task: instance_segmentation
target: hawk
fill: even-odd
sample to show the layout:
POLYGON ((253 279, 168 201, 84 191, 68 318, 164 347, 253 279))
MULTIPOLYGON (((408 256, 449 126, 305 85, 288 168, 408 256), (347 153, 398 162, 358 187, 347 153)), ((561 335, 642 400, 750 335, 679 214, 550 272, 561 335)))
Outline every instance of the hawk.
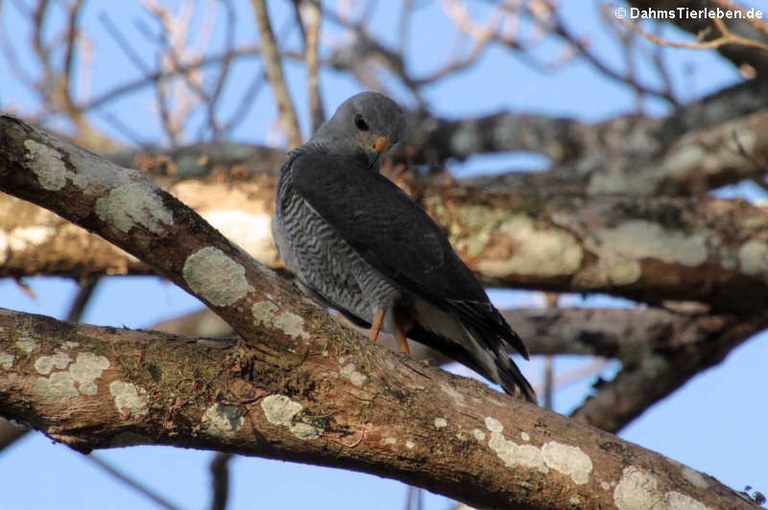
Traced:
POLYGON ((370 337, 375 341, 382 330, 395 335, 404 353, 409 353, 407 338, 420 342, 467 366, 500 386, 509 394, 520 394, 529 401, 536 402, 534 390, 508 355, 515 350, 528 360, 526 347, 491 302, 475 276, 454 252, 445 234, 423 209, 391 181, 379 173, 380 156, 402 138, 405 130, 404 111, 393 101, 380 93, 364 92, 347 99, 308 142, 289 153, 280 173, 272 229, 279 251, 303 292, 341 313, 356 325, 370 329, 370 337))

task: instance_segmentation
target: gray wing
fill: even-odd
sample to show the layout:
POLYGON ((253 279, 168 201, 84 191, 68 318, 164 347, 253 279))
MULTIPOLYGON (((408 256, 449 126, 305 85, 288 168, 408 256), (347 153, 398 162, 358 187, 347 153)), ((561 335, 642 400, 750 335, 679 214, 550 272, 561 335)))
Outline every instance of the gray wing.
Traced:
POLYGON ((484 290, 472 273, 456 255, 442 231, 420 206, 389 180, 366 167, 364 162, 352 158, 318 152, 305 152, 292 162, 291 187, 369 264, 383 276, 395 283, 404 291, 443 309, 456 313, 471 327, 494 336, 527 357, 527 351, 517 335, 506 323, 490 302, 484 290))
POLYGON ((455 255, 444 234, 431 218, 400 189, 383 176, 366 168, 362 163, 350 158, 320 153, 305 153, 293 162, 291 187, 351 246, 372 266, 384 276, 422 297, 435 302, 451 299, 485 300, 487 295, 468 269, 455 255))

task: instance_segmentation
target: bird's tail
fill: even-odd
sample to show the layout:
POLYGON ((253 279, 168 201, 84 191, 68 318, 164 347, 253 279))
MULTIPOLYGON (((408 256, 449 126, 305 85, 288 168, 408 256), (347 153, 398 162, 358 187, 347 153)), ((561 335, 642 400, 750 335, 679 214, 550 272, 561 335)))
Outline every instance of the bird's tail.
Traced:
POLYGON ((507 335, 501 335, 495 328, 489 331, 485 328, 476 328, 470 325, 465 325, 467 334, 471 339, 477 352, 473 352, 463 345, 444 337, 425 328, 418 324, 414 324, 408 333, 408 337, 442 353, 452 359, 464 365, 497 384, 501 386, 505 392, 511 395, 520 396, 529 402, 536 403, 537 399, 535 391, 516 365, 509 357, 510 348, 520 341, 516 333, 504 322, 507 335), (514 335, 516 341, 507 339, 508 334, 514 335))
MULTIPOLYGON (((489 355, 477 358, 479 367, 477 371, 487 378, 500 385, 508 394, 521 396, 531 403, 537 403, 536 393, 529 382, 522 373, 519 368, 510 357, 513 348, 522 343, 518 335, 504 321, 503 328, 476 328, 472 326, 467 326, 468 332, 484 351, 489 355)), ((527 359, 527 351, 523 350, 522 355, 527 359)))

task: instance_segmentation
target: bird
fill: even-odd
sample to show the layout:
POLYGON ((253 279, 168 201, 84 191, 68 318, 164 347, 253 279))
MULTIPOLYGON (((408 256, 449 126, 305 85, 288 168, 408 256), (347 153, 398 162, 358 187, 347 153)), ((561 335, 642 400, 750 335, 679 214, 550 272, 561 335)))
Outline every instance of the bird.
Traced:
POLYGON ((348 98, 307 142, 289 152, 279 174, 272 227, 275 242, 288 270, 294 273, 297 286, 321 305, 335 309, 357 326, 368 329, 371 340, 376 341, 381 331, 393 334, 405 354, 409 354, 408 338, 421 343, 468 367, 503 388, 505 392, 536 403, 535 391, 509 356, 514 351, 528 359, 528 352, 521 339, 500 314, 475 276, 454 251, 446 235, 421 206, 389 179, 380 173, 381 156, 405 136, 405 112, 395 101, 378 92, 366 91, 348 98))

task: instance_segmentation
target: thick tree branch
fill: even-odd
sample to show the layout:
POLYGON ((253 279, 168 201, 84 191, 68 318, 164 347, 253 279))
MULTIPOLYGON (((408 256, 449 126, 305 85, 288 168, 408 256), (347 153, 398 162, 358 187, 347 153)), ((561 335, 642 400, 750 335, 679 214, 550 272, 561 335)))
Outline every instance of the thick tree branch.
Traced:
MULTIPOLYGON (((695 322, 696 334, 673 338, 665 345, 647 345, 643 355, 631 360, 625 360, 621 371, 612 381, 598 383, 594 396, 572 413, 573 418, 611 432, 617 433, 651 406, 670 395, 696 375, 719 363, 734 349, 768 325, 768 317, 763 315, 748 318, 740 317, 704 316, 695 322)), ((657 324, 652 327, 664 327, 664 324, 657 324)))
MULTIPOLYGON (((680 107, 664 118, 658 119, 634 116, 624 116, 592 124, 573 119, 506 112, 459 120, 445 120, 413 113, 409 138, 395 153, 395 160, 413 163, 439 163, 449 158, 464 159, 476 154, 511 151, 531 151, 547 156, 552 164, 550 171, 534 174, 513 173, 490 179, 473 179, 479 185, 493 184, 500 190, 532 189, 555 193, 620 193, 628 195, 692 194, 763 174, 765 155, 765 108, 768 104, 768 82, 754 80, 726 88, 700 100, 680 107)), ((246 171, 252 175, 267 173, 276 174, 284 159, 284 150, 238 143, 204 143, 168 150, 121 151, 104 155, 121 166, 137 165, 154 173, 184 177, 201 177, 217 169, 235 169, 235 173, 246 171)))
POLYGON ((202 299, 231 325, 244 341, 232 347, 220 342, 179 340, 138 332, 65 324, 49 319, 6 312, 1 313, 0 409, 5 416, 26 420, 55 438, 82 450, 126 444, 174 444, 339 466, 396 478, 481 506, 569 507, 576 503, 587 506, 621 506, 638 497, 664 502, 673 499, 717 507, 746 508, 751 505, 712 479, 609 435, 491 391, 481 385, 400 358, 360 339, 233 245, 188 208, 150 183, 141 173, 116 166, 9 117, 1 117, 0 188, 54 210, 58 214, 96 232, 153 266, 157 271, 202 299))
MULTIPOLYGON (((653 303, 668 299, 701 301, 718 310, 745 313, 758 312, 768 305, 768 211, 745 202, 691 197, 566 197, 493 193, 474 189, 432 186, 423 191, 423 203, 438 222, 446 228, 457 251, 484 281, 495 286, 538 289, 565 292, 600 292, 653 303)), ((76 276, 97 272, 144 271, 126 256, 114 257, 115 250, 105 245, 96 249, 97 242, 63 223, 54 216, 37 213, 25 205, 15 205, 13 210, 0 207, 0 211, 25 211, 0 223, 5 225, 6 250, 4 269, 7 275, 62 272, 76 276), (56 255, 57 245, 70 259, 68 271, 61 266, 66 257, 56 255), (45 264, 29 267, 37 259, 31 255, 36 253, 45 264), (24 216, 35 220, 20 225, 18 219, 24 216)), ((265 176, 257 181, 227 185, 217 182, 182 181, 168 184, 169 190, 267 265, 279 267, 269 228, 275 179, 265 176)))
MULTIPOLYGON (((530 353, 534 355, 557 355, 562 354, 592 356, 617 359, 629 365, 652 353, 672 353, 695 344, 702 345, 728 334, 744 321, 752 325, 761 323, 759 319, 746 319, 742 316, 692 313, 679 313, 660 308, 517 308, 503 311, 502 314, 524 340, 530 353)), ((233 329, 209 310, 201 310, 152 325, 151 329, 182 336, 228 337, 233 335, 233 329)), ((413 359, 428 359, 438 364, 448 361, 444 356, 414 342, 411 349, 413 359)), ((400 350, 396 342, 384 335, 381 342, 396 351, 400 350)))
POLYGON ((753 508, 751 504, 712 478, 595 429, 494 392, 477 383, 398 358, 371 344, 324 342, 318 337, 291 346, 268 337, 251 338, 247 345, 169 337, 158 333, 122 330, 64 323, 38 316, 0 311, 0 410, 7 416, 28 421, 55 439, 83 451, 133 444, 165 444, 209 449, 341 467, 403 480, 481 507, 569 508, 577 502, 581 508, 624 508, 638 498, 663 504, 672 500, 718 508, 753 508))
MULTIPOLYGON (((662 309, 615 309, 548 308, 544 309, 516 309, 502 312, 506 319, 525 340, 530 353, 547 355, 572 354, 613 358, 622 361, 622 370, 610 381, 596 380, 593 394, 571 415, 576 419, 608 431, 616 433, 651 406, 671 394, 694 376, 717 364, 734 349, 767 326, 768 318, 764 315, 748 317, 718 314, 680 313, 662 309)), ((208 310, 201 311, 158 324, 152 328, 178 335, 227 337, 233 334, 232 329, 208 310)), ((411 348, 412 358, 440 365, 452 360, 415 342, 411 348)), ((400 351, 397 342, 387 335, 380 342, 395 352, 400 351)))
POLYGON ((686 313, 679 313, 660 308, 638 308, 624 309, 584 308, 513 309, 502 312, 506 319, 526 341, 526 345, 531 353, 552 355, 565 354, 596 356, 618 359, 626 365, 632 364, 651 353, 672 353, 696 344, 704 345, 719 337, 721 342, 727 342, 721 338, 737 328, 739 323, 746 322, 750 325, 746 329, 753 329, 762 322, 758 318, 753 321, 737 315, 686 313))
POLYGON ((749 313, 763 310, 768 302, 768 258, 768 212, 745 202, 695 198, 552 197, 491 194, 478 190, 432 187, 424 197, 424 202, 439 224, 450 226, 449 234, 459 254, 488 284, 556 291, 602 292, 656 304, 665 299, 703 301, 718 310, 749 313))

